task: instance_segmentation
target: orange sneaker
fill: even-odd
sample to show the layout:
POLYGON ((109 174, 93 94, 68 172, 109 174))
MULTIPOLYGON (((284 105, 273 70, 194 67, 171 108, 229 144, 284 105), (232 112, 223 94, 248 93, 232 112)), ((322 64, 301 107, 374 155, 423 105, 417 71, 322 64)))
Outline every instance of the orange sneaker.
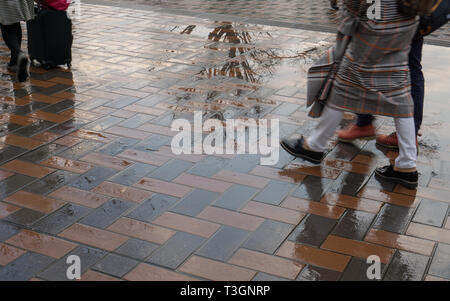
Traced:
POLYGON ((352 142, 357 139, 370 140, 375 139, 376 137, 376 128, 372 125, 373 124, 361 127, 356 125, 357 124, 353 124, 346 128, 346 129, 338 131, 337 134, 338 140, 344 142, 348 142, 348 143, 352 142))
POLYGON ((387 148, 394 149, 398 149, 398 139, 395 131, 389 135, 378 135, 376 141, 377 144, 387 148))

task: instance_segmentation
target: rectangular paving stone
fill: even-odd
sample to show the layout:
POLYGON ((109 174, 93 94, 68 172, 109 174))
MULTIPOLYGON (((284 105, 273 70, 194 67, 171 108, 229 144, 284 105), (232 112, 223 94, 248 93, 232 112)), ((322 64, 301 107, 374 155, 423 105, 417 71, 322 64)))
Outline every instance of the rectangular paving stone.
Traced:
POLYGON ((383 203, 377 201, 356 197, 339 194, 327 193, 319 202, 333 206, 337 206, 356 210, 361 211, 377 214, 383 205, 383 203))
POLYGON ((95 131, 103 131, 115 125, 124 120, 124 119, 113 116, 106 116, 95 121, 84 127, 85 129, 89 129, 95 131))
POLYGON ((54 169, 37 165, 30 162, 23 161, 19 160, 14 160, 0 166, 0 168, 13 172, 23 174, 32 177, 37 178, 41 178, 55 171, 54 169))
POLYGON ((22 226, 30 226, 43 217, 45 214, 40 212, 25 208, 23 208, 11 214, 2 220, 8 221, 22 226))
POLYGON ((58 259, 60 258, 75 248, 77 245, 73 243, 54 237, 42 234, 27 230, 23 230, 23 231, 17 234, 6 241, 8 244, 27 250, 44 255, 58 259))
POLYGON ((175 269, 182 263, 197 249, 202 245, 206 238, 186 233, 178 232, 173 236, 160 248, 153 252, 151 256, 147 260, 148 262, 173 269, 175 269))
POLYGON ((303 212, 322 216, 333 219, 337 219, 341 217, 345 210, 344 208, 326 205, 322 203, 318 202, 301 199, 293 197, 289 197, 283 202, 282 206, 289 209, 296 210, 303 212))
POLYGON ((289 240, 299 243, 306 244, 313 246, 319 247, 325 240, 336 224, 336 220, 316 215, 311 214, 304 218, 301 222, 292 233, 289 238, 289 240))
POLYGON ((368 187, 361 190, 358 196, 373 200, 379 201, 399 206, 411 208, 415 207, 418 203, 418 199, 416 196, 412 196, 405 194, 398 193, 386 191, 381 191, 378 189, 368 187))
POLYGON ((123 217, 107 228, 108 230, 143 240, 159 244, 163 244, 175 234, 175 231, 174 231, 157 226, 148 224, 143 222, 123 217))
POLYGON ((26 137, 13 134, 9 134, 0 138, 0 142, 10 145, 29 150, 35 149, 43 144, 41 141, 35 140, 31 138, 26 137))
POLYGON ((195 254, 212 259, 222 261, 227 261, 234 253, 245 241, 249 237, 249 232, 244 230, 232 227, 227 226, 223 226, 213 237, 209 239, 207 243, 199 250, 195 254))
POLYGON ((389 204, 385 204, 379 214, 373 226, 373 228, 379 229, 391 232, 399 233, 403 233, 411 218, 414 211, 413 209, 389 204))
POLYGON ((49 281, 68 281, 67 276, 67 267, 68 269, 67 258, 68 256, 73 255, 79 256, 81 263, 81 274, 83 274, 92 267, 96 263, 108 254, 103 250, 98 249, 85 246, 79 246, 68 254, 60 259, 38 275, 38 277, 49 281))
POLYGON ((258 189, 262 189, 270 182, 269 179, 252 175, 245 174, 237 172, 225 170, 221 170, 211 178, 236 184, 243 185, 251 187, 258 189))
POLYGON ((291 242, 288 241, 282 245, 276 254, 280 256, 292 259, 315 266, 338 272, 343 272, 347 266, 351 258, 352 257, 328 251, 317 248, 291 242))
POLYGON ((294 228, 294 226, 289 224, 278 222, 279 221, 266 220, 257 230, 253 232, 243 246, 244 248, 271 254, 275 252, 282 243, 289 235, 294 228))
POLYGON ((83 224, 99 228, 105 228, 111 225, 114 221, 131 208, 136 204, 131 202, 118 199, 112 199, 94 210, 88 215, 81 220, 80 223, 83 224))
POLYGON ((27 152, 27 149, 15 146, 8 145, 8 146, 3 147, 0 151, 0 164, 6 163, 7 162, 14 158, 15 158, 27 152))
POLYGON ((197 163, 190 169, 189 169, 188 173, 191 174, 204 177, 211 177, 222 169, 227 165, 228 161, 227 159, 212 156, 208 156, 201 161, 197 163))
POLYGON ((154 194, 151 198, 147 200, 137 207, 130 213, 127 216, 131 218, 146 222, 150 222, 166 211, 170 208, 177 202, 178 202, 178 198, 166 195, 160 194, 154 194))
POLYGON ((127 128, 136 128, 154 119, 154 116, 139 113, 134 116, 120 123, 119 126, 121 126, 127 128))
POLYGON ((167 269, 162 268, 147 264, 141 263, 134 269, 124 277, 125 280, 132 281, 195 281, 196 279, 183 274, 171 271, 167 269))
POLYGON ((429 257, 404 251, 397 251, 392 260, 384 276, 384 281, 418 281, 422 280, 424 274, 426 269, 429 257))
POLYGON ((4 220, 0 220, 0 241, 4 241, 11 237, 17 233, 23 228, 21 227, 5 221, 4 220))
POLYGON ((141 203, 151 197, 152 193, 148 191, 113 183, 105 181, 101 184, 95 187, 92 191, 96 193, 110 196, 137 203, 141 203))
POLYGON ((170 209, 170 211, 177 213, 194 217, 196 216, 212 203, 220 194, 208 191, 199 189, 195 189, 178 202, 175 206, 170 209))
MULTIPOLYGON (((293 210, 258 202, 250 201, 239 211, 253 215, 286 223, 296 225, 304 218, 306 214, 293 210)), ((217 202, 213 205, 217 206, 217 202)))
POLYGON ((97 150, 97 152, 101 153, 102 154, 113 156, 117 155, 122 152, 138 143, 141 140, 131 138, 127 138, 121 137, 97 150))
POLYGON ((86 207, 93 208, 97 208, 108 200, 110 199, 110 197, 97 194, 91 192, 78 189, 68 186, 64 186, 53 192, 48 196, 55 199, 63 200, 72 203, 78 204, 86 207))
POLYGON ((0 202, 0 219, 2 219, 11 214, 21 209, 19 207, 12 205, 0 202))
POLYGON ((382 263, 388 263, 393 255, 395 250, 381 246, 365 242, 358 241, 345 238, 337 237, 339 236, 330 235, 327 239, 322 245, 321 248, 328 250, 345 254, 362 258, 366 260, 369 256, 373 255, 377 255, 382 263))
POLYGON ((91 270, 86 271, 81 277, 80 281, 120 281, 120 279, 114 277, 98 272, 91 270))
POLYGON ((435 253, 432 260, 428 273, 432 275, 436 276, 450 280, 450 245, 441 243, 439 243, 435 253))
MULTIPOLYGON (((371 265, 367 264, 367 259, 365 258, 352 257, 340 280, 343 281, 377 281, 375 280, 368 279, 367 274, 367 269, 371 265)), ((387 267, 387 265, 382 263, 381 264, 381 276, 382 276, 387 267)))
POLYGON ((41 194, 45 195, 65 185, 80 175, 73 173, 67 171, 59 170, 43 178, 38 180, 31 184, 25 187, 23 190, 33 193, 37 194, 41 194))
POLYGON ((139 260, 143 260, 149 256, 155 250, 160 247, 158 244, 152 243, 142 240, 131 238, 117 249, 114 252, 119 254, 139 260))
POLYGON ((93 141, 87 141, 87 140, 81 142, 58 154, 60 156, 64 158, 75 160, 77 160, 90 152, 95 150, 102 146, 103 146, 103 144, 99 142, 93 141))
POLYGON ((355 196, 359 191, 361 187, 367 181, 367 177, 368 176, 350 172, 342 172, 338 178, 334 182, 329 189, 328 192, 330 192, 348 195, 355 196))
POLYGON ((28 281, 41 271, 51 264, 54 260, 53 258, 32 252, 28 252, 16 260, 12 262, 0 270, 0 281, 28 281))
POLYGON ((301 281, 337 281, 341 277, 341 273, 334 271, 310 265, 307 265, 302 271, 296 280, 301 281))
POLYGON ((410 223, 405 235, 409 235, 426 239, 440 242, 448 244, 450 244, 450 230, 448 230, 431 226, 419 224, 417 223, 410 223))
POLYGON ((11 176, 0 182, 0 199, 2 199, 10 195, 16 191, 22 188, 36 180, 36 178, 31 177, 19 174, 15 174, 11 176))
POLYGON ((67 149, 65 146, 52 143, 45 145, 38 148, 21 156, 20 157, 21 160, 30 161, 28 162, 38 163, 51 157, 56 155, 61 152, 67 149))
POLYGON ((169 212, 166 212, 153 221, 153 225, 154 224, 181 231, 208 238, 214 234, 221 226, 215 223, 194 218, 169 212))
POLYGON ((126 169, 118 173, 109 179, 109 181, 119 184, 130 186, 137 183, 141 179, 148 174, 158 168, 155 166, 137 162, 139 163, 135 163, 126 169))
POLYGON ((180 271, 197 276, 210 280, 217 281, 225 281, 229 279, 233 279, 236 281, 249 281, 255 276, 256 272, 245 268, 235 266, 225 263, 219 262, 209 259, 204 258, 197 256, 192 256, 180 269, 180 271))
POLYGON ((40 221, 33 225, 33 230, 39 231, 45 233, 56 234, 60 232, 74 223, 80 219, 91 211, 90 209, 85 207, 73 204, 67 204, 58 210, 49 215, 42 219, 40 221))
POLYGON ((414 215, 413 222, 415 222, 432 226, 441 227, 446 217, 449 204, 447 203, 431 200, 423 199, 417 209, 414 215))
POLYGON ((328 190, 333 182, 333 180, 329 179, 316 177, 312 176, 307 176, 303 181, 301 186, 296 189, 292 194, 292 196, 308 200, 319 201, 328 190))
POLYGON ((264 222, 263 218, 253 216, 241 213, 220 208, 216 207, 206 207, 197 217, 199 218, 222 224, 250 231, 254 231, 264 222))
POLYGON ((257 189, 251 187, 235 184, 227 190, 214 202, 214 206, 232 210, 238 210, 252 198, 258 191, 257 189))
POLYGON ((232 184, 203 177, 193 175, 184 173, 172 181, 175 183, 193 187, 214 192, 222 193, 232 186, 232 184))
POLYGON ((67 117, 64 117, 52 114, 54 116, 48 116, 47 113, 40 111, 29 114, 29 116, 36 119, 41 119, 30 125, 23 127, 14 133, 19 135, 27 137, 31 137, 39 133, 49 129, 56 125, 56 123, 59 123, 67 121, 67 117), (47 121, 42 119, 54 119, 47 121), (54 120, 56 119, 61 119, 58 121, 54 120))
POLYGON ((66 203, 61 201, 53 199, 39 195, 23 191, 19 191, 3 200, 9 203, 37 211, 48 214, 62 207, 66 203))
POLYGON ((161 147, 166 145, 170 145, 171 143, 172 138, 167 136, 155 134, 150 134, 152 135, 148 138, 137 144, 134 148, 137 150, 143 151, 150 150, 156 151, 160 149, 161 147))
POLYGON ((82 175, 77 179, 69 184, 69 186, 80 189, 85 190, 90 190, 97 186, 105 180, 110 177, 118 171, 110 168, 100 167, 94 167, 86 173, 82 175))
POLYGON ((21 256, 27 252, 23 250, 12 246, 1 243, 0 244, 0 267, 5 266, 10 263, 14 261, 21 256))
POLYGON ((129 149, 125 151, 118 155, 118 157, 133 161, 139 162, 143 163, 157 166, 161 166, 170 160, 169 158, 147 151, 140 151, 133 149, 129 149))
POLYGON ((269 274, 290 279, 295 279, 303 268, 303 265, 284 258, 248 250, 244 249, 239 249, 228 262, 232 264, 259 271, 269 274))
POLYGON ((183 197, 193 190, 191 189, 193 188, 173 183, 150 178, 144 178, 134 185, 132 186, 139 188, 148 190, 153 192, 170 195, 178 198, 183 197))
POLYGON ((348 209, 339 221, 332 233, 334 235, 357 240, 362 240, 370 227, 375 215, 370 213, 348 209))
POLYGON ((279 205, 282 201, 289 193, 295 186, 293 184, 272 180, 254 199, 254 200, 265 203, 275 205, 279 205))
POLYGON ((58 169, 66 170, 75 173, 81 174, 86 172, 93 167, 91 166, 93 165, 87 164, 87 163, 69 159, 62 158, 62 157, 53 156, 47 159, 42 162, 41 161, 41 165, 47 166, 58 169))
POLYGON ((173 159, 166 163, 162 166, 158 168, 154 171, 149 174, 149 177, 159 179, 161 180, 170 182, 189 169, 193 166, 193 163, 186 161, 173 159))
POLYGON ((92 152, 88 154, 79 159, 82 161, 87 162, 93 165, 96 165, 119 170, 122 170, 132 165, 134 162, 115 157, 116 156, 111 156, 103 154, 92 152))
POLYGON ((102 272, 111 275, 121 278, 138 264, 138 261, 134 260, 121 256, 113 254, 109 254, 91 268, 94 270, 102 272))

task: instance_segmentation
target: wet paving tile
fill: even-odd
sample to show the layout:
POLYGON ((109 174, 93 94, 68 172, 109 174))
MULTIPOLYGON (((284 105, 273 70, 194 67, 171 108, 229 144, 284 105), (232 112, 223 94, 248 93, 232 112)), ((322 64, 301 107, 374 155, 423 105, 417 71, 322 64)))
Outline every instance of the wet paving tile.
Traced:
POLYGON ((140 205, 133 211, 126 216, 132 218, 146 222, 150 222, 166 211, 170 208, 176 203, 178 202, 178 198, 166 195, 160 194, 154 194, 150 199, 144 202, 140 205))
POLYGON ((157 167, 152 165, 141 163, 137 162, 139 163, 135 163, 126 169, 118 173, 109 179, 109 181, 119 184, 124 185, 132 185, 137 183, 141 179, 148 174, 157 169, 157 167))
POLYGON ((81 176, 77 179, 69 184, 69 186, 80 189, 85 190, 90 190, 102 183, 105 180, 110 177, 118 171, 110 168, 100 167, 95 167, 90 170, 86 173, 81 176))
POLYGON ((25 281, 29 280, 48 266, 55 260, 50 257, 36 253, 28 252, 0 270, 0 281, 25 281))
POLYGON ((45 112, 52 113, 56 114, 73 107, 75 104, 74 100, 66 99, 55 104, 49 105, 43 108, 42 111, 45 112))
POLYGON ((15 131, 21 128, 22 128, 22 126, 17 124, 11 123, 6 123, 8 124, 4 124, 0 125, 0 137, 6 135, 15 131))
POLYGON ((177 213, 194 217, 211 204, 220 194, 216 193, 199 189, 194 189, 192 192, 178 202, 174 207, 169 210, 176 213, 177 213))
POLYGON ((40 219, 46 214, 26 208, 22 208, 3 219, 4 221, 8 221, 22 226, 30 226, 40 219))
POLYGON ((229 161, 224 168, 226 170, 243 173, 248 173, 256 167, 260 162, 260 156, 258 155, 238 155, 229 161))
MULTIPOLYGON (((368 279, 367 275, 367 271, 371 264, 368 264, 365 259, 362 259, 357 257, 353 257, 349 263, 340 280, 345 281, 375 281, 371 279, 368 279)), ((383 275, 384 271, 385 271, 387 266, 385 264, 381 263, 381 275, 383 275)))
POLYGON ((97 120, 84 127, 85 129, 89 129, 95 131, 103 131, 117 124, 123 120, 124 119, 112 116, 107 116, 109 117, 104 117, 97 120))
POLYGON ((38 275, 42 279, 50 281, 67 281, 67 268, 68 266, 66 262, 69 255, 73 255, 79 256, 81 263, 81 275, 85 272, 99 261, 106 256, 107 252, 99 249, 84 246, 80 246, 70 252, 70 254, 60 259, 38 275))
POLYGON ((123 108, 139 100, 140 99, 135 97, 129 96, 121 96, 119 97, 113 101, 106 104, 105 105, 112 108, 119 109, 123 108))
POLYGON ((0 182, 0 198, 2 199, 8 196, 36 180, 37 179, 29 176, 19 174, 15 174, 0 182))
POLYGON ((27 252, 25 251, 20 249, 12 246, 1 243, 0 244, 0 266, 5 266, 10 263, 12 262, 27 252))
POLYGON ((149 174, 150 177, 158 179, 165 181, 171 181, 189 169, 193 166, 193 163, 186 161, 173 159, 160 167, 156 169, 156 170, 149 174))
POLYGON ((41 166, 30 162, 18 160, 12 160, 14 161, 9 161, 9 162, 0 166, 0 168, 13 172, 14 172, 26 175, 30 177, 39 178, 45 177, 47 175, 55 171, 55 169, 50 168, 41 166))
POLYGON ((6 162, 11 160, 27 152, 27 149, 15 146, 7 146, 5 147, 0 149, 0 164, 6 163, 6 162))
POLYGON ((149 256, 155 250, 161 246, 154 243, 149 242, 142 240, 132 238, 115 250, 115 254, 116 253, 139 260, 143 260, 149 256))
POLYGON ((340 175, 331 186, 328 191, 330 193, 335 193, 353 196, 356 196, 365 183, 368 178, 367 176, 355 173, 348 172, 344 172, 340 174, 340 175))
POLYGON ((51 234, 56 234, 60 232, 74 223, 90 212, 90 209, 85 207, 73 204, 67 204, 58 210, 47 216, 43 218, 33 225, 33 230, 51 234))
POLYGON ((202 245, 206 238, 186 233, 179 232, 173 236, 160 248, 153 252, 151 256, 147 259, 147 263, 148 262, 173 269, 175 269, 182 263, 198 248, 202 245))
POLYGON ((357 240, 362 240, 367 232, 371 224, 375 217, 375 214, 359 211, 351 210, 347 210, 334 229, 332 234, 339 236, 357 240))
POLYGON ((113 254, 109 254, 99 262, 92 267, 92 269, 98 271, 111 275, 121 278, 138 264, 138 261, 134 260, 121 256, 113 254))
POLYGON ((373 226, 373 228, 379 229, 391 232, 399 233, 403 233, 409 222, 411 218, 414 211, 413 209, 394 205, 389 204, 385 204, 379 214, 373 226))
POLYGON ((80 223, 91 226, 99 228, 105 228, 111 225, 114 221, 131 208, 135 205, 135 203, 127 201, 116 199, 112 199, 94 210, 85 217, 79 221, 80 223))
POLYGON ((113 142, 104 146, 97 150, 97 152, 108 155, 114 156, 120 153, 133 146, 140 141, 140 140, 129 138, 119 138, 113 142))
POLYGON ((67 149, 65 146, 51 143, 40 147, 24 155, 20 156, 20 160, 29 161, 29 162, 38 163, 51 157, 67 149))
POLYGON ((157 134, 152 134, 150 137, 137 144, 134 148, 141 151, 150 150, 159 150, 162 146, 169 145, 170 145, 171 141, 171 137, 166 136, 157 134))
POLYGON ((190 169, 189 168, 188 173, 199 176, 207 177, 211 177, 222 169, 226 166, 228 160, 212 156, 210 156, 197 163, 190 169))
POLYGON ((45 131, 51 128, 56 125, 56 123, 48 121, 43 120, 39 120, 39 121, 30 125, 23 127, 15 132, 15 134, 18 134, 27 137, 31 137, 37 134, 45 131))
POLYGON ((5 199, 6 202, 20 206, 47 214, 51 213, 61 207, 65 204, 64 202, 46 197, 39 195, 23 191, 19 191, 5 199))
POLYGON ((120 123, 119 126, 127 128, 132 128, 134 129, 154 119, 154 116, 149 115, 145 114, 139 114, 139 113, 134 116, 120 123))
POLYGON ((276 251, 283 241, 287 238, 294 228, 294 226, 289 224, 278 222, 276 221, 266 220, 257 230, 253 232, 243 246, 243 247, 248 249, 266 253, 272 254, 276 251))
POLYGON ((279 181, 272 180, 254 199, 254 200, 269 204, 275 205, 279 205, 282 201, 296 185, 279 181))
POLYGON ((238 210, 244 206, 258 191, 257 189, 251 187, 235 184, 227 190, 214 202, 214 206, 232 210, 238 210))
POLYGON ((271 275, 266 273, 260 272, 258 272, 256 276, 251 280, 254 281, 260 281, 264 282, 273 281, 289 281, 289 279, 284 278, 271 275))
POLYGON ((307 176, 303 181, 301 185, 295 190, 292 193, 293 196, 301 198, 315 201, 319 201, 328 190, 330 186, 331 186, 333 182, 331 179, 321 178, 313 176, 307 176))
POLYGON ((429 258, 425 256, 417 254, 410 253, 405 251, 397 251, 392 260, 384 276, 384 280, 391 281, 418 281, 422 280, 424 274, 426 269, 429 258))
POLYGON ((302 220, 302 221, 295 229, 289 237, 289 240, 299 243, 303 243, 309 245, 319 247, 325 240, 328 235, 332 230, 336 224, 336 220, 327 218, 320 216, 311 214, 302 220))
POLYGON ((59 152, 59 156, 69 159, 77 160, 79 159, 90 152, 95 150, 103 145, 102 143, 91 141, 84 141, 80 143, 60 153, 59 152))
POLYGON ((436 276, 450 280, 450 245, 441 243, 439 243, 434 256, 430 265, 428 273, 432 275, 436 276))
POLYGON ((67 171, 59 170, 44 177, 25 187, 24 190, 32 193, 39 194, 47 194, 57 189, 71 181, 77 177, 78 177, 78 174, 72 173, 67 171))
POLYGON ((297 278, 298 281, 337 281, 341 277, 341 273, 323 268, 322 268, 309 265, 305 267, 297 278))
POLYGON ((3 220, 0 220, 0 241, 4 241, 8 239, 13 236, 21 230, 21 228, 20 226, 9 223, 3 220))
POLYGON ((438 227, 441 227, 446 217, 447 211, 449 204, 447 203, 431 200, 423 199, 417 209, 414 215, 413 222, 425 224, 438 227))

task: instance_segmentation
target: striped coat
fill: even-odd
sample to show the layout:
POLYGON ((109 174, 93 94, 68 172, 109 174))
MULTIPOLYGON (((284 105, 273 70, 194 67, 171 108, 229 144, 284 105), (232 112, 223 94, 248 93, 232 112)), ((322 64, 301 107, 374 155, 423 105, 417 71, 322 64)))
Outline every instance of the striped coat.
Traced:
POLYGON ((381 0, 381 20, 369 20, 366 12, 369 5, 365 0, 344 0, 343 18, 338 30, 338 38, 334 47, 310 69, 308 76, 308 104, 310 105, 314 102, 325 75, 324 71, 328 71, 334 61, 342 59, 329 91, 327 105, 337 109, 359 113, 390 116, 395 117, 411 117, 415 112, 410 90, 410 76, 408 64, 408 56, 412 39, 417 31, 418 18, 408 18, 399 13, 397 7, 397 0, 381 0), (349 44, 344 54, 345 44, 350 40, 349 44), (361 10, 361 5, 367 6, 361 10), (357 12, 363 12, 359 17, 357 12))
POLYGON ((34 0, 0 0, 0 24, 4 25, 8 25, 20 22, 21 21, 28 21, 34 17, 34 0))

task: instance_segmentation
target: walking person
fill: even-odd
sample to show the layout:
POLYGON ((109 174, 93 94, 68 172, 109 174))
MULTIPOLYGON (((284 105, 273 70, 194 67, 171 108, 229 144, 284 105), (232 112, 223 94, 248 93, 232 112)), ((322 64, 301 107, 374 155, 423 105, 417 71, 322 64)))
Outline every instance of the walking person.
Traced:
POLYGON ((20 82, 26 81, 29 76, 29 69, 30 61, 27 55, 21 51, 22 35, 21 21, 27 21, 33 19, 34 15, 34 0, 0 0, 0 25, 3 39, 11 52, 11 57, 7 67, 9 71, 16 72, 17 80, 20 82))
MULTIPOLYGON (((450 0, 438 0, 434 6, 430 16, 421 17, 419 29, 411 44, 411 49, 409 55, 409 64, 411 79, 411 92, 414 103, 414 119, 416 136, 419 135, 419 131, 422 123, 423 117, 424 98, 425 90, 425 81, 422 69, 422 53, 424 40, 424 36, 428 35, 446 24, 450 18, 450 0)), ((356 123, 349 126, 347 128, 337 132, 338 141, 347 142, 352 142, 358 139, 371 140, 376 138, 376 144, 392 149, 398 149, 398 139, 395 131, 389 135, 376 135, 376 130, 373 124, 374 119, 373 115, 367 114, 358 114, 356 123)))
MULTIPOLYGON (((335 46, 317 64, 331 64, 330 59, 338 61, 336 74, 326 98, 326 102, 320 116, 319 122, 309 138, 293 139, 283 139, 281 145, 286 151, 293 155, 317 164, 321 162, 326 154, 327 145, 333 136, 343 117, 343 110, 363 114, 373 114, 394 117, 399 141, 400 153, 396 160, 395 164, 376 169, 376 175, 404 186, 411 189, 417 188, 418 176, 416 166, 417 154, 414 124, 414 106, 410 90, 410 80, 408 62, 408 56, 412 40, 418 28, 418 21, 416 17, 401 14, 397 0, 381 0, 379 9, 381 13, 381 18, 369 20, 366 13, 369 7, 366 0, 344 0, 342 5, 343 13, 343 20, 338 29, 338 37, 335 46)), ((308 78, 308 86, 323 75, 322 71, 308 78)), ((317 97, 311 95, 308 90, 308 105, 314 100, 317 104, 317 97)))

